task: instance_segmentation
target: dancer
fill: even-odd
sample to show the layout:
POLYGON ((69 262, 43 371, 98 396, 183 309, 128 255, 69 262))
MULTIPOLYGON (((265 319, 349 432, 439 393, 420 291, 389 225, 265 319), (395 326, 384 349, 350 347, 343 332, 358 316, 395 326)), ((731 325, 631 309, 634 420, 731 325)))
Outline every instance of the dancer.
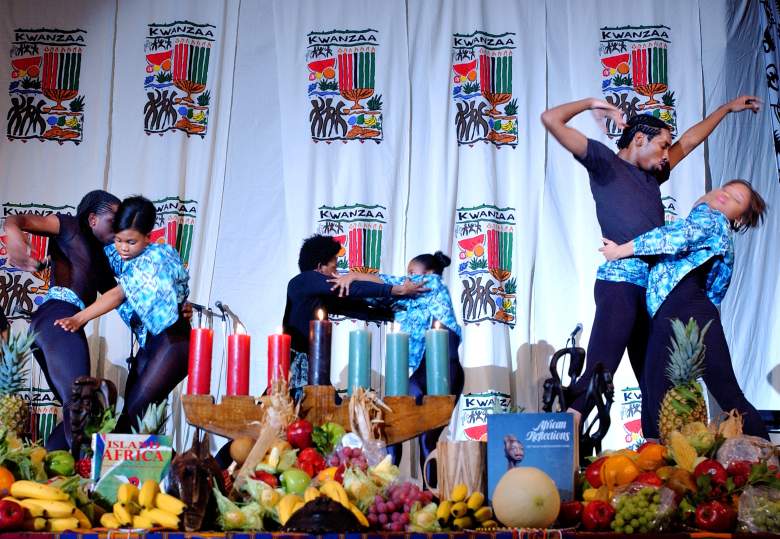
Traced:
MULTIPOLYGON (((622 243, 664 224, 664 211, 659 186, 668 179, 670 171, 697 147, 729 113, 750 110, 755 113, 760 109, 760 100, 753 96, 741 96, 719 107, 702 121, 690 128, 673 145, 670 125, 650 115, 637 115, 624 122, 622 111, 606 101, 589 98, 561 105, 543 112, 541 119, 545 127, 588 171, 598 219, 603 236, 622 243), (617 143, 617 154, 601 143, 591 139, 567 124, 575 115, 590 109, 599 117, 611 119, 623 132, 617 143)), ((598 268, 594 291, 596 309, 587 351, 587 368, 572 390, 573 401, 569 407, 578 413, 584 411, 586 392, 597 363, 601 362, 607 371, 614 374, 626 349, 641 390, 643 386, 642 373, 648 335, 649 320, 646 313, 645 288, 647 284, 648 266, 642 259, 633 257, 604 263, 598 268)))
POLYGON ((713 321, 703 340, 706 346, 704 378, 707 388, 723 410, 737 409, 744 416, 744 433, 769 439, 767 431, 756 409, 747 401, 736 380, 718 309, 730 283, 734 261, 732 231, 742 232, 758 226, 763 220, 766 207, 764 200, 746 180, 733 180, 699 198, 687 218, 649 231, 628 242, 619 245, 605 238, 601 251, 608 260, 618 260, 637 255, 657 255, 657 261, 650 270, 647 291, 647 308, 653 319, 644 370, 644 387, 642 395, 642 426, 644 437, 659 438, 658 420, 661 402, 670 384, 665 367, 669 358, 668 348, 672 334, 670 319, 677 318, 686 323, 692 316, 701 328, 713 321))
POLYGON ((78 331, 85 323, 115 308, 137 338, 140 349, 131 365, 126 383, 124 407, 117 426, 117 432, 128 432, 149 404, 162 402, 187 374, 190 326, 181 311, 189 292, 188 283, 189 276, 182 264, 178 253, 169 245, 150 242, 150 234, 156 222, 156 209, 150 201, 142 197, 129 197, 120 204, 113 227, 115 234, 113 245, 107 246, 105 251, 119 284, 104 294, 93 304, 72 316, 56 320, 55 324, 68 331, 78 331))
MULTIPOLYGON (((400 277, 382 274, 377 275, 353 272, 340 276, 333 280, 335 289, 339 290, 340 295, 349 294, 350 288, 357 281, 369 281, 390 284, 398 284, 408 279, 425 285, 429 291, 413 297, 394 299, 394 320, 400 325, 400 329, 409 334, 409 366, 412 373, 409 382, 409 393, 419 401, 427 394, 425 358, 425 333, 437 321, 449 334, 449 363, 450 393, 456 395, 462 394, 465 381, 464 371, 459 358, 458 350, 462 337, 462 330, 457 322, 449 291, 442 279, 444 269, 450 265, 451 259, 440 251, 433 254, 421 254, 409 261, 407 268, 407 276, 400 277)), ((435 447, 442 429, 435 429, 421 435, 420 440, 421 455, 423 460, 435 447)), ((388 447, 393 456, 394 461, 397 465, 401 458, 401 445, 388 447)))
POLYGON ((298 388, 307 384, 308 368, 309 323, 316 318, 317 311, 322 308, 329 314, 339 314, 352 318, 358 318, 367 320, 388 319, 391 315, 388 311, 369 306, 362 298, 385 298, 393 296, 411 296, 427 290, 424 284, 412 282, 408 279, 397 285, 362 282, 353 284, 350 298, 339 296, 338 292, 334 291, 331 282, 337 277, 336 264, 341 245, 332 236, 314 235, 305 240, 300 250, 298 264, 300 272, 288 282, 287 298, 283 320, 284 332, 291 335, 291 359, 290 388, 298 388))
POLYGON ((71 440, 69 408, 73 381, 79 376, 90 376, 90 357, 86 335, 83 330, 73 333, 64 331, 53 324, 54 320, 72 315, 95 301, 99 292, 103 293, 117 285, 103 250, 103 246, 113 241, 112 223, 120 199, 104 191, 96 190, 86 194, 79 203, 75 216, 59 213, 43 216, 24 214, 8 216, 5 221, 6 245, 10 264, 26 271, 37 271, 45 264, 31 256, 24 232, 49 237, 50 288, 43 302, 31 316, 31 329, 36 335, 34 356, 39 364, 50 388, 63 407, 63 421, 56 426, 46 443, 47 450, 68 449, 71 440))

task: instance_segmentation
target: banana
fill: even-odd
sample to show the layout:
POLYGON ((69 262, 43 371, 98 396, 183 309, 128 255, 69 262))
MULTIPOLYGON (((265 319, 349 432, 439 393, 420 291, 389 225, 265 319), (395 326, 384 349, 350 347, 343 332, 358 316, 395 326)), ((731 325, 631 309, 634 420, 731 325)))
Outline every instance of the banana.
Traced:
POLYGON ((65 518, 70 517, 74 514, 76 507, 70 502, 35 499, 22 499, 19 503, 24 507, 30 511, 32 515, 33 507, 39 507, 42 511, 42 515, 33 515, 34 516, 42 516, 46 518, 65 518))
POLYGON ((304 493, 304 501, 308 503, 308 502, 318 498, 320 494, 319 490, 315 487, 309 486, 311 487, 307 487, 304 493))
POLYGON ((482 522, 492 519, 493 516, 493 512, 490 506, 483 506, 475 511, 473 516, 477 521, 482 522))
POLYGON ((461 530, 473 527, 473 521, 471 517, 465 516, 466 517, 455 518, 452 524, 453 528, 457 530, 461 530))
POLYGON ((468 492, 468 487, 464 484, 458 484, 453 488, 451 493, 450 498, 453 502, 460 502, 466 499, 468 492))
POLYGON ((117 519, 119 523, 123 526, 132 524, 132 515, 124 504, 118 502, 113 505, 113 512, 117 519))
POLYGON ((484 495, 480 492, 473 492, 468 498, 466 503, 468 508, 474 511, 478 510, 484 503, 484 499, 485 499, 484 495))
POLYGON ((66 518, 51 518, 46 521, 46 527, 47 531, 53 532, 57 532, 69 530, 73 530, 78 529, 79 525, 78 519, 74 517, 68 517, 66 518))
POLYGON ((46 529, 46 519, 39 517, 35 517, 37 518, 25 519, 22 526, 24 530, 29 531, 42 531, 46 529))
MULTIPOLYGON (((29 516, 33 518, 44 517, 44 512, 43 507, 37 504, 33 501, 23 500, 13 500, 23 507, 24 507, 29 516)), ((4 498, 5 501, 9 498, 4 498)))
POLYGON ((491 519, 492 520, 487 520, 480 523, 480 527, 485 528, 496 528, 498 525, 496 521, 491 519))
POLYGON ((155 524, 157 524, 165 528, 174 529, 178 529, 179 525, 179 520, 178 516, 159 508, 155 508, 146 511, 144 516, 149 519, 155 524))
POLYGON ((105 528, 110 529, 116 529, 120 527, 120 523, 116 517, 113 513, 104 513, 100 519, 100 525, 105 528))
POLYGON ((293 507, 302 499, 297 494, 287 494, 281 498, 277 505, 280 523, 284 525, 293 513, 293 507))
POLYGON ((139 489, 131 483, 124 483, 119 486, 117 493, 117 500, 122 503, 134 502, 137 501, 139 493, 139 489))
POLYGON ((159 485, 157 481, 149 479, 144 482, 138 494, 138 501, 141 506, 146 509, 150 509, 154 508, 155 498, 159 490, 159 485))
POLYGON ((290 517, 294 514, 305 505, 305 501, 297 501, 293 506, 291 510, 290 517))
POLYGON ((73 516, 78 520, 80 529, 91 529, 92 527, 91 521, 89 519, 80 509, 76 508, 74 512, 73 516))
POLYGON ((346 492, 341 484, 334 480, 328 480, 320 487, 320 491, 330 497, 335 501, 341 503, 344 507, 348 509, 350 503, 346 492))
POLYGON ((177 498, 168 494, 160 492, 155 497, 155 506, 160 509, 176 516, 180 515, 186 507, 186 504, 177 498))
POLYGON ((11 485, 10 492, 12 496, 19 499, 30 498, 44 500, 67 501, 70 497, 64 492, 61 489, 27 480, 16 481, 11 485))
POLYGON ((369 523, 366 517, 358 507, 351 503, 349 508, 351 512, 352 512, 359 522, 363 527, 369 527, 369 523))
POLYGON ((133 528, 146 529, 150 529, 154 527, 154 523, 148 518, 144 516, 137 515, 133 515, 133 520, 132 524, 133 528))
POLYGON ((468 511, 468 508, 465 502, 459 501, 461 502, 454 503, 451 508, 450 512, 453 517, 457 519, 457 518, 461 518, 465 516, 468 511))
POLYGON ((442 500, 438 506, 436 515, 437 519, 442 526, 448 521, 450 517, 450 513, 452 505, 452 502, 448 500, 442 500))

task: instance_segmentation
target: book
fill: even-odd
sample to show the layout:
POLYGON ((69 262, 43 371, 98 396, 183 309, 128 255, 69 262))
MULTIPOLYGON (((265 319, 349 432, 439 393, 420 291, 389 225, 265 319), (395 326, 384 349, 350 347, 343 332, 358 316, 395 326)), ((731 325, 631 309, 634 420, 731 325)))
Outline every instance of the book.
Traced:
POLYGON ((574 480, 577 463, 576 448, 577 444, 573 415, 566 413, 514 413, 512 414, 492 414, 487 416, 488 434, 487 449, 488 499, 492 499, 492 495, 498 482, 507 470, 516 467, 535 467, 540 469, 552 478, 560 494, 562 501, 574 499, 574 480))
POLYGON ((172 458, 172 446, 170 436, 139 434, 93 434, 92 445, 93 454, 91 472, 91 478, 95 485, 93 492, 111 504, 116 502, 118 487, 123 483, 130 482, 140 487, 146 479, 161 481, 167 476, 172 458))

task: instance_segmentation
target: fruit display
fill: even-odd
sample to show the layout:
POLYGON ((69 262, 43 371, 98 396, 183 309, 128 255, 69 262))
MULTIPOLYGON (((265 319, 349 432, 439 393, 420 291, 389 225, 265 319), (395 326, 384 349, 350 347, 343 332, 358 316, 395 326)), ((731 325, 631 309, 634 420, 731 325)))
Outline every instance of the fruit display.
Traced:
POLYGON ((160 491, 159 482, 152 480, 146 480, 140 489, 132 483, 121 484, 117 492, 117 501, 113 506, 113 511, 103 514, 100 519, 101 526, 110 529, 126 528, 143 529, 161 528, 179 530, 180 516, 186 507, 182 501, 175 497, 160 491))

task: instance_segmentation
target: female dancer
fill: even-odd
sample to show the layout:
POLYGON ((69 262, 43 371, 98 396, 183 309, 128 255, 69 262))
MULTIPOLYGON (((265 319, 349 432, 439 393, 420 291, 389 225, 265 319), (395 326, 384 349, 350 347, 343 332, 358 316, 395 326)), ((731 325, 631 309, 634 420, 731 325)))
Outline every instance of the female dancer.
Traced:
POLYGON ((49 237, 50 287, 43 304, 32 314, 31 328, 36 334, 35 357, 54 395, 63 404, 63 421, 55 427, 46 444, 48 450, 69 448, 71 438, 69 408, 73 381, 80 376, 90 376, 90 359, 87 339, 83 329, 73 334, 53 325, 54 320, 72 315, 95 301, 98 292, 103 293, 117 285, 102 246, 113 241, 112 223, 120 199, 104 191, 96 190, 85 195, 78 206, 76 216, 58 213, 46 216, 23 214, 6 217, 7 250, 10 264, 26 271, 35 271, 44 264, 30 256, 24 232, 49 237))
POLYGON ((736 380, 718 309, 730 283, 734 261, 732 231, 741 232, 761 224, 766 207, 764 200, 746 180, 732 180, 702 196, 686 219, 653 229, 622 245, 605 239, 601 250, 608 260, 638 255, 657 255, 658 259, 650 271, 647 293, 647 307, 652 320, 644 371, 642 414, 643 435, 647 438, 659 438, 658 422, 660 406, 665 393, 670 386, 665 367, 669 357, 668 346, 672 332, 669 320, 676 317, 684 323, 693 317, 702 329, 709 321, 713 321, 704 339, 706 347, 704 380, 708 389, 723 410, 737 409, 744 417, 744 433, 768 438, 767 431, 756 409, 747 401, 736 380))
POLYGON ((149 404, 161 402, 187 374, 190 325, 180 312, 189 292, 187 283, 189 278, 177 252, 170 245, 151 243, 149 236, 155 224, 156 212, 154 205, 144 197, 131 197, 123 200, 117 211, 114 226, 114 243, 104 249, 119 283, 89 307, 67 318, 58 319, 55 324, 68 331, 77 331, 87 322, 115 308, 138 339, 139 350, 128 374, 125 392, 125 404, 116 429, 126 433, 149 404))

